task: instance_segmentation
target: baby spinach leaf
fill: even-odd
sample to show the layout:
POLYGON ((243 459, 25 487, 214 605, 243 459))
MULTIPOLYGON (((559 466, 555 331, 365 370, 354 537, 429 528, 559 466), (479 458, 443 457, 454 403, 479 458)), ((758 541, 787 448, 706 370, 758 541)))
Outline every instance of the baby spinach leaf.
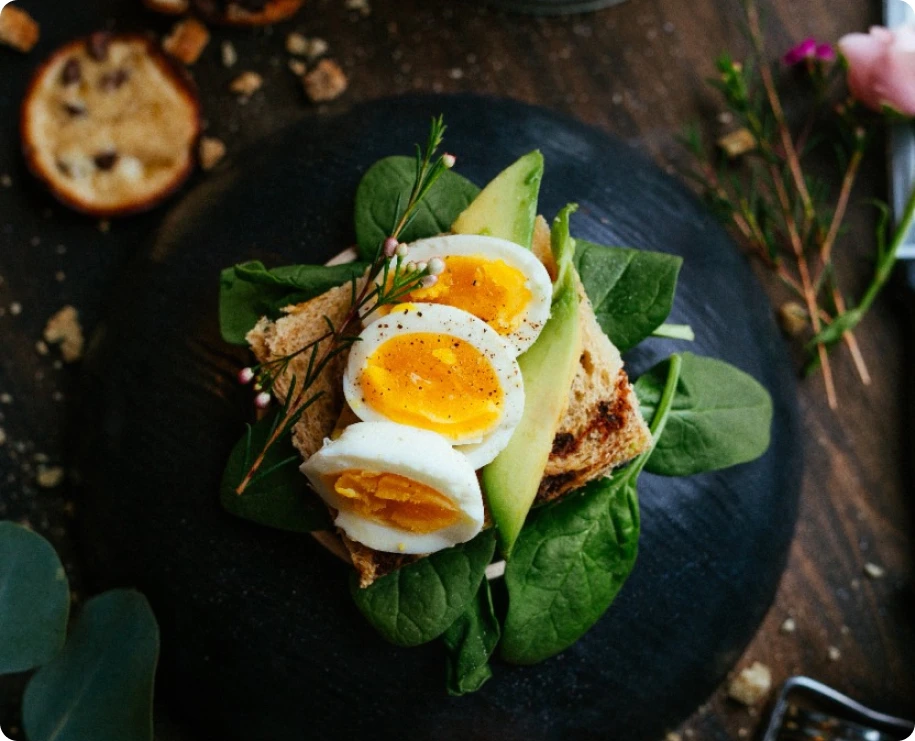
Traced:
POLYGON ((500 626, 494 612, 490 587, 488 580, 484 578, 481 583, 476 597, 467 608, 443 634, 443 639, 448 653, 446 659, 446 684, 448 693, 457 696, 479 690, 492 675, 492 670, 488 662, 500 638, 500 626))
MULTIPOLYGON (((411 157, 393 156, 378 161, 366 172, 357 189, 355 207, 355 228, 360 256, 367 261, 373 260, 378 247, 391 233, 398 219, 398 210, 407 203, 416 177, 416 159, 411 157)), ((452 224, 481 191, 478 187, 452 170, 444 172, 419 205, 415 218, 399 237, 402 242, 410 242, 449 231, 452 224)))
POLYGON ((299 470, 300 456, 293 446, 290 437, 286 435, 269 448, 257 478, 239 495, 236 490, 249 469, 254 455, 262 450, 278 419, 279 410, 267 416, 248 428, 231 452, 222 478, 220 498, 224 508, 233 515, 270 527, 296 532, 307 532, 332 529, 332 524, 326 508, 317 496, 308 487, 306 478, 299 470))
POLYGON ((56 658, 38 671, 28 684, 23 701, 23 720, 26 734, 31 741, 153 741, 152 707, 154 680, 159 650, 158 626, 146 599, 136 591, 115 590, 89 600, 85 605, 63 650, 56 658))
POLYGON ((495 549, 495 534, 491 528, 468 542, 433 554, 383 577, 365 589, 359 588, 355 573, 351 583, 351 592, 359 609, 384 638, 397 645, 408 647, 428 642, 442 635, 467 608, 475 598, 495 549))
POLYGON ((629 350, 647 337, 665 321, 672 308, 682 258, 668 254, 616 247, 606 247, 582 240, 576 240, 575 265, 602 329, 621 352, 629 350))
MULTIPOLYGON (((769 446, 773 409, 770 395, 757 381, 747 374, 723 361, 684 353, 681 374, 666 428, 646 466, 648 472, 670 476, 685 476, 732 466, 752 460, 763 454, 769 446)), ((634 386, 643 412, 646 416, 654 413, 666 376, 666 369, 663 363, 641 376, 634 386)))
POLYGON ((70 604, 69 585, 62 565, 52 546, 43 537, 13 522, 0 522, 0 674, 15 673, 32 669, 50 661, 64 644, 70 604))
POLYGON ((359 262, 333 266, 297 265, 268 269, 260 261, 251 261, 222 270, 220 281, 220 299, 219 312, 221 333, 224 340, 233 344, 246 345, 245 336, 262 316, 278 317, 283 307, 308 300, 363 274, 367 266, 359 262))

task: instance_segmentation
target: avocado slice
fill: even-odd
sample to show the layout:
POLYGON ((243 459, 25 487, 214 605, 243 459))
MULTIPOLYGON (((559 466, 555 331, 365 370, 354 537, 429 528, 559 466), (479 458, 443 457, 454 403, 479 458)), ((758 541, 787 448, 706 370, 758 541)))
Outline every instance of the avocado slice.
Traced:
POLYGON ((452 232, 459 234, 481 234, 505 239, 530 249, 532 241, 540 186, 544 169, 544 161, 541 153, 536 150, 525 155, 495 177, 458 217, 452 226, 452 232))
POLYGON ((482 484, 498 534, 501 552, 508 559, 538 491, 552 447, 555 434, 567 406, 570 389, 579 365, 582 348, 582 334, 579 320, 580 304, 572 262, 574 242, 569 233, 569 217, 576 207, 570 205, 563 209, 554 221, 551 236, 551 247, 560 271, 554 286, 551 316, 534 345, 518 359, 525 385, 525 406, 522 418, 506 448, 482 472, 482 484))

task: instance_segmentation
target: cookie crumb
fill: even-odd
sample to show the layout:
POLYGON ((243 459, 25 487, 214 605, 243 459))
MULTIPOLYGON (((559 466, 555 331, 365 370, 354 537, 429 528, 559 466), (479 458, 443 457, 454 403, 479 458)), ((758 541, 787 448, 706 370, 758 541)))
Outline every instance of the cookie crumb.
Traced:
POLYGON ((780 632, 788 634, 796 632, 796 621, 792 618, 788 617, 782 624, 780 628, 780 632))
POLYGON ((35 346, 36 352, 40 355, 44 356, 48 355, 49 351, 48 345, 42 340, 37 341, 35 346))
POLYGON ((220 139, 212 137, 203 137, 200 142, 199 149, 199 159, 201 166, 204 171, 208 171, 212 169, 222 160, 226 153, 226 146, 220 139))
POLYGON ((5 174, 0 175, 0 186, 7 188, 11 188, 13 184, 12 178, 9 174, 5 174))
POLYGON ((665 737, 665 741, 682 741, 682 738, 680 734, 675 732, 669 732, 665 737))
POLYGON ((223 41, 221 47, 221 60, 224 67, 229 68, 233 67, 237 63, 238 59, 237 51, 231 41, 223 41))
POLYGON ((286 39, 286 51, 290 54, 296 56, 306 56, 309 48, 309 40, 303 35, 294 31, 288 35, 286 39))
POLYGON ((58 282, 64 282, 66 278, 64 271, 59 270, 55 272, 55 280, 58 282))
POLYGON ((828 649, 828 657, 830 661, 836 662, 841 659, 841 652, 839 648, 831 645, 828 649))
POLYGON ((352 11, 357 11, 362 15, 368 17, 371 13, 371 7, 368 0, 346 0, 345 5, 346 9, 352 11))
POLYGON ((291 72, 298 77, 303 77, 307 72, 307 65, 302 61, 297 59, 293 59, 289 61, 288 65, 291 72))
POLYGON ((36 482, 41 488, 50 489, 55 488, 63 482, 65 474, 63 468, 56 466, 51 467, 41 467, 36 476, 36 482))
POLYGON ((230 90, 239 96, 248 97, 252 95, 263 86, 263 78, 258 73, 251 71, 246 71, 234 79, 230 85, 230 90))
POLYGON ((197 62, 210 40, 210 35, 208 29, 196 19, 188 18, 176 24, 173 28, 171 34, 164 39, 162 45, 165 51, 186 65, 192 65, 197 62))
POLYGON ((324 59, 319 62, 316 67, 303 78, 303 82, 306 94, 312 102, 326 102, 334 100, 344 93, 348 85, 348 80, 345 74, 338 64, 332 60, 324 59))
POLYGON ((868 577, 875 579, 882 579, 885 575, 885 569, 877 564, 868 561, 864 566, 864 570, 868 577))
POLYGON ((24 53, 30 52, 38 42, 40 35, 40 26, 25 10, 15 6, 7 5, 0 13, 0 43, 4 44, 24 53))
POLYGON ((71 304, 62 308, 47 321, 43 336, 45 341, 50 344, 59 344, 62 356, 65 362, 70 363, 79 360, 82 356, 84 340, 82 330, 78 320, 78 312, 71 304))
POLYGON ((748 668, 743 669, 732 681, 728 689, 729 697, 749 707, 758 703, 767 696, 771 688, 771 672, 769 667, 757 661, 748 668))
POLYGON ((22 305, 18 302, 12 302, 9 307, 9 313, 13 316, 19 316, 22 312, 22 305))
POLYGON ((5 393, 0 393, 0 403, 7 405, 12 404, 13 398, 9 393, 3 392, 5 393))

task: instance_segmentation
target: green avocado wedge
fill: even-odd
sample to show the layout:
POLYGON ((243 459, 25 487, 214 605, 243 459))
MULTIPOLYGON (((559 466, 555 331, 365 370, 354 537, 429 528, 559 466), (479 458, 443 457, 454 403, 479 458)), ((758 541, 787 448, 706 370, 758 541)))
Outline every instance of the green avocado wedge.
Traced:
POLYGON ((458 217, 450 229, 457 234, 479 234, 506 239, 530 249, 533 236, 540 186, 544 171, 544 161, 541 153, 536 150, 525 155, 495 177, 458 217))
POLYGON ((555 219, 552 229, 552 249, 559 268, 559 275, 554 286, 551 316, 534 345, 518 359, 525 385, 525 406, 522 418, 506 448, 482 471, 482 484, 498 534, 501 552, 508 559, 535 498, 551 451, 556 430, 566 407, 569 392, 580 360, 582 340, 579 318, 580 304, 572 258, 574 253, 574 242, 569 233, 569 217, 576 207, 568 205, 555 219))

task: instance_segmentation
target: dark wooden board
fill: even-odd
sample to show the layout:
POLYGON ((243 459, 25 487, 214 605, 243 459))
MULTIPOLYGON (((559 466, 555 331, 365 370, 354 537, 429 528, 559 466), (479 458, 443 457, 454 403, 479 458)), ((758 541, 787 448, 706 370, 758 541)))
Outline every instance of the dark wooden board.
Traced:
POLYGON ((409 727, 415 738, 656 738, 695 709, 716 686, 747 644, 772 601, 793 531, 801 476, 793 375, 761 289, 729 239, 682 187, 622 143, 568 119, 514 102, 466 97, 409 97, 363 105, 342 118, 302 123, 196 189, 166 217, 151 247, 130 267, 87 360, 80 525, 89 578, 95 587, 136 584, 149 596, 162 626, 164 651, 160 681, 162 692, 210 733, 228 738, 393 737, 409 727), (271 531, 234 519, 219 508, 217 489, 223 463, 250 412, 250 397, 233 379, 246 354, 220 342, 216 320, 217 277, 221 267, 255 256, 272 265, 323 261, 352 242, 352 200, 360 175, 378 157, 408 150, 423 137, 430 116, 443 111, 449 124, 448 148, 459 156, 461 172, 481 184, 524 151, 540 146, 547 162, 540 209, 550 217, 569 199, 582 205, 573 222, 575 234, 594 241, 660 249, 685 256, 674 320, 691 322, 699 338, 692 345, 653 340, 627 358, 634 375, 678 347, 726 359, 763 381, 777 404, 772 450, 760 461, 714 474, 677 480, 646 477, 641 487, 644 530, 635 574, 605 618, 573 648, 537 667, 496 666, 496 676, 480 693, 455 700, 444 693, 442 650, 436 645, 409 650, 388 646, 364 623, 348 597, 346 568, 308 538, 271 531))

